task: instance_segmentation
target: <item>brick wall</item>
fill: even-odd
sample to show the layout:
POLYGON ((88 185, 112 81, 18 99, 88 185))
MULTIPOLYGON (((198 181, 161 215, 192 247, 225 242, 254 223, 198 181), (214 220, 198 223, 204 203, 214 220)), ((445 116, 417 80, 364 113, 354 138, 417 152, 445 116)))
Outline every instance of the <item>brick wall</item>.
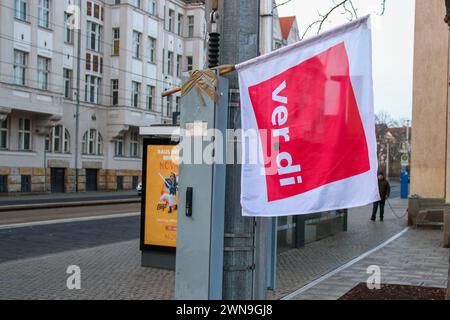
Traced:
MULTIPOLYGON (((0 167, 0 176, 7 176, 7 185, 8 193, 22 193, 22 176, 28 176, 30 180, 30 193, 36 193, 51 192, 51 169, 23 167, 22 168, 6 167, 0 167)), ((138 182, 140 182, 142 178, 141 170, 111 170, 99 169, 97 175, 97 183, 98 191, 117 191, 117 176, 123 176, 123 191, 132 190, 133 177, 138 177, 138 182)), ((67 168, 64 174, 64 187, 66 193, 75 192, 75 169, 67 168)), ((79 192, 84 192, 86 189, 86 169, 78 169, 78 188, 79 192)))

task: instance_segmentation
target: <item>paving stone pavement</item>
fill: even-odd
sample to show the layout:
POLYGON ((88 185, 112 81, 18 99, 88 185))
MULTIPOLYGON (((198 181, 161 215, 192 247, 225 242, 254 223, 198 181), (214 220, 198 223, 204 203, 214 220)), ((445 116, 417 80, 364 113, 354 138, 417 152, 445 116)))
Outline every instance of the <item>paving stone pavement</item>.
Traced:
MULTIPOLYGON (((139 243, 137 239, 112 244, 55 253, 47 256, 31 257, 24 259, 0 263, 0 299, 174 299, 174 272, 140 267, 139 243), (81 291, 69 291, 66 286, 67 277, 66 270, 69 265, 78 265, 81 269, 81 291)), ((278 299, 286 295, 376 246, 404 229, 406 225, 406 218, 398 219, 387 209, 385 222, 369 222, 371 206, 355 209, 349 211, 349 231, 309 245, 304 248, 283 252, 278 258, 278 290, 270 293, 269 299, 278 299)), ((390 245, 402 263, 410 262, 413 269, 418 262, 430 270, 422 270, 423 274, 416 272, 407 280, 440 285, 447 277, 437 278, 441 276, 443 251, 438 246, 438 232, 419 230, 417 234, 418 239, 409 237, 414 231, 390 245), (396 249, 397 242, 403 245, 396 249), (403 252, 407 252, 406 256, 402 259, 403 252)), ((329 284, 333 283, 343 291, 347 289, 348 285, 342 285, 341 280, 349 283, 360 282, 361 272, 366 270, 362 264, 358 272, 342 279, 330 279, 329 284)), ((406 208, 406 201, 395 198, 392 202, 396 212, 400 213, 406 208)), ((397 267, 388 259, 379 260, 387 272, 397 267)), ((320 298, 335 298, 340 292, 325 291, 320 298)), ((448 263, 448 250, 446 259, 448 263)))
POLYGON ((142 300, 147 299, 172 299, 174 295, 174 272, 149 268, 141 268, 140 261, 139 240, 134 240, 114 244, 38 257, 0 264, 0 299, 56 299, 60 300, 69 299, 109 300, 130 299, 142 300), (81 269, 81 290, 67 290, 66 281, 69 276, 66 271, 69 265, 78 265, 81 269))
POLYGON ((407 233, 382 249, 357 263, 347 269, 340 272, 328 279, 294 298, 298 300, 336 300, 360 283, 365 283, 370 275, 367 272, 367 268, 374 265, 380 267, 381 271, 381 282, 391 284, 412 285, 429 287, 446 288, 448 279, 448 270, 449 250, 442 247, 442 232, 437 230, 419 230, 409 229, 407 233))
MULTIPOLYGON (((348 231, 320 241, 309 244, 305 247, 300 249, 296 249, 281 253, 278 257, 277 266, 277 286, 276 291, 269 293, 269 299, 279 299, 302 287, 323 275, 341 266, 364 253, 376 247, 385 241, 403 230, 407 225, 407 218, 403 216, 400 220, 394 215, 390 207, 386 203, 385 218, 384 222, 374 222, 370 221, 372 206, 366 206, 349 210, 348 221, 348 231)), ((390 200, 392 207, 397 215, 401 217, 405 214, 407 206, 407 201, 397 198, 390 200)))

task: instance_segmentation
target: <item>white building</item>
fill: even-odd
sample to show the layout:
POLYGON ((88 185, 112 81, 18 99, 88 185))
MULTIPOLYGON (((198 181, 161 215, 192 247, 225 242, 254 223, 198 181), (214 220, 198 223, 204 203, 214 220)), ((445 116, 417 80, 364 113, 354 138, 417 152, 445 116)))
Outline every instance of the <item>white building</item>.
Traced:
POLYGON ((172 121, 172 113, 178 109, 179 96, 161 100, 161 92, 180 83, 183 71, 204 66, 205 27, 205 15, 202 1, 154 0, 0 0, 0 192, 75 192, 75 163, 78 162, 78 191, 132 189, 141 179, 141 139, 138 134, 138 127, 172 121), (80 92, 78 160, 76 158, 76 123, 78 71, 80 92), (69 21, 78 21, 77 16, 81 16, 81 36, 80 59, 78 59, 78 30, 71 30, 69 21), (81 68, 77 70, 79 60, 81 68))

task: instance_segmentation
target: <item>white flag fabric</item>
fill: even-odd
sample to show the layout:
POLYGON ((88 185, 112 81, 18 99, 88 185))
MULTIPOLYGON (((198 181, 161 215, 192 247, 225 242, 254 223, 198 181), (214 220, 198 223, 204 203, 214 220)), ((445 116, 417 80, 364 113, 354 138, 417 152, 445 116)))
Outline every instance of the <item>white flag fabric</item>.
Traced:
POLYGON ((343 209, 361 206, 380 200, 377 178, 378 167, 373 96, 372 65, 372 43, 369 16, 318 36, 243 63, 235 67, 239 73, 243 137, 242 148, 243 160, 242 171, 241 202, 244 216, 254 216, 261 217, 299 215, 343 209))

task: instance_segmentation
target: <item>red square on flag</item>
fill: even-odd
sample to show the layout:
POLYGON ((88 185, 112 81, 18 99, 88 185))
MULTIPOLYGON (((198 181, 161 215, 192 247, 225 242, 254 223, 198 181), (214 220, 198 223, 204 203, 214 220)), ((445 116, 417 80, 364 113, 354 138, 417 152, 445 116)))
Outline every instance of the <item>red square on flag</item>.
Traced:
POLYGON ((262 144, 266 168, 267 197, 269 202, 285 199, 311 191, 320 187, 370 171, 368 146, 364 129, 350 76, 349 61, 345 45, 341 43, 283 72, 268 80, 248 88, 252 105, 259 130, 267 130, 269 137, 278 137, 278 142, 274 139, 262 144), (277 168, 274 173, 269 168, 274 163, 277 168))

